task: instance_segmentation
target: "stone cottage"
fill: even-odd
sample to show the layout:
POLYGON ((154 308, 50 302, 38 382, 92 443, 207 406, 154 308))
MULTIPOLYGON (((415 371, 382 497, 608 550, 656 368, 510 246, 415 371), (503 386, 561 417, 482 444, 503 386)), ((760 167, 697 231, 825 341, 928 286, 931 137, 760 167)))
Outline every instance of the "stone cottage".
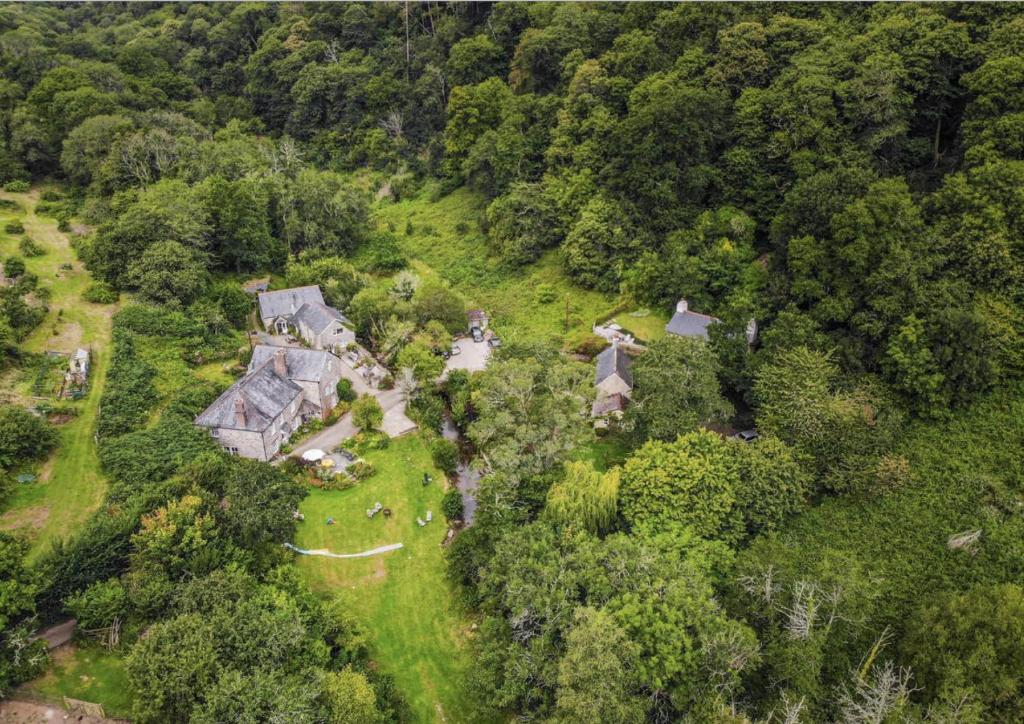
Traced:
POLYGON ((674 314, 666 326, 666 331, 671 334, 684 337, 692 337, 707 340, 709 339, 708 329, 711 325, 721 322, 718 318, 694 312, 689 309, 687 299, 680 299, 677 303, 674 314))
POLYGON ((281 446, 304 421, 317 417, 324 419, 337 402, 336 385, 340 377, 340 360, 325 351, 260 346, 255 347, 249 371, 195 419, 194 424, 207 430, 227 453, 267 461, 278 453, 281 446))
POLYGON ((351 343, 355 343, 356 338, 352 323, 338 310, 325 304, 314 302, 308 302, 302 305, 293 316, 292 323, 300 336, 315 350, 329 350, 339 354, 351 343))
POLYGON ((602 419, 621 416, 632 394, 633 382, 631 371, 631 358, 619 347, 618 340, 613 340, 612 345, 599 354, 596 359, 596 375, 595 380, 596 396, 591 413, 593 418, 602 419))
POLYGON ((258 294, 259 315, 265 329, 271 333, 286 334, 292 329, 314 349, 323 349, 339 352, 350 343, 355 342, 355 335, 352 324, 341 312, 325 303, 319 285, 314 285, 261 293, 258 294))

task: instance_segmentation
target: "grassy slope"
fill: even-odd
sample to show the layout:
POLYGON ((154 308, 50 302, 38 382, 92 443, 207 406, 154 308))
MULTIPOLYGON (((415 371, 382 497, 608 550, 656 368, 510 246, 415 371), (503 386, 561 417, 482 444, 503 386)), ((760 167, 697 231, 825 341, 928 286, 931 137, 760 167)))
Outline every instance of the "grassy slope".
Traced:
POLYGON ((537 263, 521 268, 510 268, 488 254, 486 242, 476 223, 484 207, 482 197, 463 187, 435 202, 429 200, 428 190, 413 199, 380 205, 377 214, 381 222, 392 224, 403 248, 413 261, 412 269, 425 278, 439 276, 465 297, 470 307, 481 307, 488 311, 495 329, 510 340, 521 334, 561 339, 567 332, 588 331, 593 322, 606 317, 616 304, 614 297, 574 286, 562 271, 557 251, 549 251, 537 263), (539 301, 537 289, 543 283, 555 291, 555 301, 546 304, 539 301), (406 235, 406 223, 411 220, 414 234, 406 235), (456 229, 461 221, 469 230, 460 234, 456 229), (570 324, 566 327, 566 306, 568 302, 570 324))
POLYGON ((122 659, 119 655, 110 653, 97 646, 72 646, 62 647, 54 653, 53 664, 44 675, 18 689, 19 696, 23 694, 30 698, 39 698, 45 701, 61 701, 64 696, 103 704, 107 716, 128 716, 131 711, 131 698, 122 659))
POLYGON ((419 435, 394 440, 387 450, 368 453, 365 457, 377 467, 377 475, 347 491, 313 491, 300 506, 306 520, 299 527, 296 544, 307 549, 325 548, 335 553, 354 553, 401 541, 405 548, 366 559, 335 559, 297 555, 297 564, 315 591, 342 596, 369 629, 372 659, 395 678, 399 688, 410 704, 416 721, 458 721, 465 717, 462 686, 469 663, 464 652, 465 627, 444 574, 442 541, 447 530, 440 509, 442 476, 433 467, 428 450, 419 435), (365 511, 379 501, 394 512, 389 520, 380 515, 368 520, 365 511), (421 529, 415 521, 431 509, 434 521, 421 529), (421 483, 423 471, 430 471, 436 482, 424 487, 421 483), (329 515, 337 521, 335 525, 325 525, 329 515))
MULTIPOLYGON (((79 346, 90 347, 92 352, 91 390, 84 400, 72 404, 80 410, 78 417, 60 427, 59 447, 42 468, 40 482, 19 487, 0 518, 0 525, 27 531, 32 543, 30 558, 36 558, 53 540, 66 535, 85 520, 102 500, 106 483, 100 471, 93 438, 95 421, 109 363, 112 305, 97 305, 82 301, 80 297, 91 277, 77 260, 66 235, 59 231, 54 220, 36 216, 34 212, 38 191, 26 194, 2 193, 0 197, 16 200, 24 210, 20 217, 28 235, 45 249, 46 255, 25 259, 28 269, 39 276, 40 284, 51 289, 50 310, 45 319, 21 345, 27 351, 42 352, 51 349, 68 352, 79 346), (72 264, 70 271, 60 269, 61 264, 72 264)), ((18 253, 18 239, 5 234, 0 240, 0 257, 18 253)), ((9 220, 0 216, 0 224, 9 220)), ((27 393, 27 383, 20 393, 27 393)))

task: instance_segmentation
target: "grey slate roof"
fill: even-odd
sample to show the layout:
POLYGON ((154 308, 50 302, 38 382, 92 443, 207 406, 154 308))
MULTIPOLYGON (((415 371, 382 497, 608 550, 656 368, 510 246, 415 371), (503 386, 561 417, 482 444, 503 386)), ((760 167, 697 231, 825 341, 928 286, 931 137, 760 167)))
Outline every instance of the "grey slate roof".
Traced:
POLYGON ((709 338, 707 330, 710 326, 719 322, 720 320, 710 316, 689 311, 683 312, 676 311, 666 326, 666 332, 685 337, 695 337, 705 339, 709 338))
POLYGON ((314 332, 318 334, 324 331, 334 322, 340 321, 348 325, 351 324, 340 311, 323 303, 313 302, 307 302, 296 311, 292 319, 295 324, 303 322, 309 326, 314 332))
POLYGON ((631 388, 633 383, 631 372, 631 359, 618 346, 613 345, 599 354, 596 359, 596 379, 595 384, 599 384, 615 373, 631 388))
POLYGON ((319 382, 327 368, 328 360, 337 359, 334 355, 327 351, 292 347, 279 347, 267 345, 257 345, 254 349, 249 369, 254 371, 261 366, 269 362, 272 370, 272 362, 274 354, 277 350, 284 350, 288 379, 297 380, 319 382))
POLYGON ((313 285, 266 292, 258 293, 258 300, 261 319, 271 319, 284 316, 290 316, 295 314, 303 304, 310 303, 325 304, 319 285, 313 285))
POLYGON ((195 424, 210 428, 242 429, 250 431, 261 432, 297 398, 302 396, 302 388, 294 382, 280 377, 274 373, 272 362, 267 362, 256 368, 229 388, 213 403, 195 419, 195 424), (246 416, 244 428, 238 425, 235 414, 235 402, 240 398, 244 401, 246 416))

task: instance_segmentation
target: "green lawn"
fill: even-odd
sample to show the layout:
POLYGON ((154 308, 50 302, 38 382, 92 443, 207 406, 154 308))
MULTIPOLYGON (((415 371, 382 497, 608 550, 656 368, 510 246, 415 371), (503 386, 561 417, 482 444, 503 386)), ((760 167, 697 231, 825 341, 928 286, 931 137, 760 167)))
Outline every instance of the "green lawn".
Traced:
POLYGON ((445 280, 464 297, 470 306, 483 308, 490 314, 493 327, 509 340, 522 336, 562 339, 567 333, 589 330, 592 323, 607 316, 619 301, 615 297, 576 286, 565 276, 557 250, 550 251, 535 263, 525 267, 511 268, 488 254, 487 244, 477 222, 484 208, 484 198, 465 188, 431 203, 428 190, 413 199, 379 205, 377 216, 385 224, 391 223, 405 252, 412 260, 412 270, 426 278, 437 276, 445 280), (553 301, 540 301, 542 284, 553 293, 553 301), (413 223, 413 234, 405 234, 408 220, 413 223))
POLYGON ((619 324, 625 330, 633 334, 640 343, 648 343, 657 341, 666 335, 665 326, 669 320, 669 316, 657 310, 645 309, 639 309, 634 311, 619 314, 611 320, 619 324))
POLYGON ((103 705, 107 716, 129 716, 131 709, 131 700, 123 658, 98 646, 76 646, 70 645, 54 651, 51 668, 42 676, 22 686, 17 693, 59 704, 64 696, 103 705))
MULTIPOLYGON (((0 193, 0 198, 16 200, 23 210, 18 215, 26 230, 26 234, 45 249, 45 255, 26 259, 27 268, 39 277, 41 286, 50 288, 49 312, 44 320, 19 346, 30 352, 60 351, 69 352, 80 346, 90 348, 92 355, 91 388, 84 400, 70 404, 78 409, 79 416, 59 427, 60 440, 56 452, 39 468, 39 482, 19 486, 0 517, 0 527, 27 533, 32 543, 30 559, 34 559, 55 539, 65 536, 83 522, 101 503, 106 485, 100 470, 93 437, 96 417, 110 359, 111 318, 116 305, 97 305, 82 301, 80 296, 91 279, 71 247, 67 236, 58 230, 56 220, 36 216, 34 211, 38 198, 38 190, 27 193, 0 193), (60 269, 70 263, 71 269, 60 269)), ((5 234, 0 239, 0 257, 18 253, 18 238, 5 234)), ((12 385, 14 400, 29 403, 30 381, 23 380, 18 386, 12 385)), ((0 224, 15 217, 5 209, 0 224)))
POLYGON ((394 676, 400 690, 407 699, 417 722, 468 720, 463 685, 469 664, 464 646, 468 628, 445 577, 442 544, 447 529, 440 508, 443 477, 433 466, 426 445, 417 434, 392 441, 388 449, 369 453, 364 457, 376 466, 377 474, 346 492, 313 490, 300 507, 306 519, 299 526, 296 544, 305 549, 327 549, 334 553, 353 553, 400 542, 405 548, 365 559, 337 559, 297 555, 297 565, 313 589, 321 593, 342 596, 366 625, 371 638, 371 655, 384 671, 394 676), (369 520, 365 511, 379 501, 394 512, 388 520, 380 514, 369 520), (434 522, 419 528, 416 517, 424 518, 428 509, 433 512, 434 522), (433 484, 422 486, 422 476, 428 470, 434 478, 433 484), (337 524, 326 526, 326 518, 333 517, 337 524))

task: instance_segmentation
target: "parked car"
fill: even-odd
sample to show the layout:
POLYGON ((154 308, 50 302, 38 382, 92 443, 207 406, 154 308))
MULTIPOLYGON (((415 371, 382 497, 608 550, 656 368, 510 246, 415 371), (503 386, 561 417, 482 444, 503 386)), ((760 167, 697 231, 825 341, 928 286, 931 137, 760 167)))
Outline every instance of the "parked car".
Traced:
POLYGON ((489 338, 488 343, 491 348, 496 348, 501 346, 502 342, 500 338, 496 336, 489 338))
POLYGON ((748 430, 740 431, 730 437, 733 439, 748 443, 752 442, 758 439, 759 435, 755 429, 750 429, 748 430))
POLYGON ((457 345, 452 345, 450 352, 449 351, 449 356, 456 356, 461 354, 461 348, 457 345))
POLYGON ((471 331, 474 342, 478 343, 483 341, 483 335, 482 330, 478 327, 473 327, 471 331))

